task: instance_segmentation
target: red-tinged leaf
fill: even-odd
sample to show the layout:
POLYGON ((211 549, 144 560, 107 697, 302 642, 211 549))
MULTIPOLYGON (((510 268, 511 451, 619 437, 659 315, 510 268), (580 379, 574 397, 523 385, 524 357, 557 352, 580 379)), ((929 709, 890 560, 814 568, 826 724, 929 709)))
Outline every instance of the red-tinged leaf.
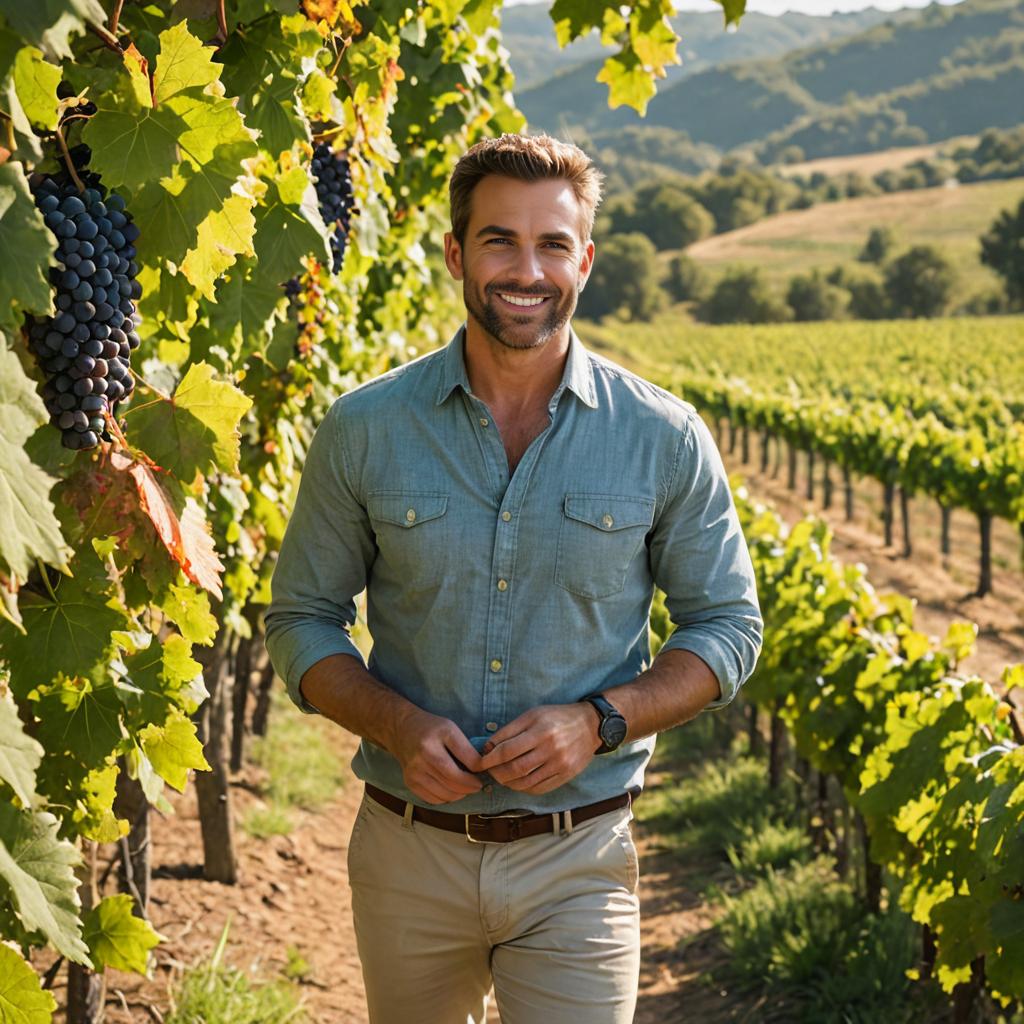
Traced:
POLYGON ((225 569, 216 552, 214 542, 202 512, 193 499, 187 498, 180 517, 166 491, 150 468, 119 453, 112 453, 111 463, 115 469, 127 473, 136 485, 142 510, 152 523, 163 545, 191 581, 221 599, 222 595, 220 576, 225 569))

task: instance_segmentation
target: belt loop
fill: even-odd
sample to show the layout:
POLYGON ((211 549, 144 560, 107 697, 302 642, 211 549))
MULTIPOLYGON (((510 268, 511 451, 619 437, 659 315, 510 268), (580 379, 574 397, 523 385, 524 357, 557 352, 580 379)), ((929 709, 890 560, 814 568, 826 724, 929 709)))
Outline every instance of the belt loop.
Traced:
POLYGON ((560 812, 552 812, 551 816, 552 818, 552 833, 556 836, 560 835, 561 831, 561 816, 560 812))
POLYGON ((406 801, 405 810, 404 810, 402 827, 411 830, 413 829, 413 814, 415 807, 414 803, 406 801))
POLYGON ((573 831, 572 810, 568 809, 563 812, 565 824, 565 835, 571 835, 573 831))

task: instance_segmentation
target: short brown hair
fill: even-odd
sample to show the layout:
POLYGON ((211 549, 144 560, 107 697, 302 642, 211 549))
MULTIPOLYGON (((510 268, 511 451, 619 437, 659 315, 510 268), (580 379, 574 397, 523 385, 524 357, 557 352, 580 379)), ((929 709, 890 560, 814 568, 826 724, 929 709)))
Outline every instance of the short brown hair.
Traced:
POLYGON ((591 234, 595 213, 601 199, 601 184, 603 176, 584 152, 577 146, 559 141, 545 134, 532 136, 507 133, 497 138, 486 139, 472 146, 459 160, 452 174, 449 187, 452 233, 460 244, 464 242, 469 221, 473 191, 483 178, 494 175, 530 182, 548 179, 564 179, 570 184, 583 211, 587 238, 591 234))

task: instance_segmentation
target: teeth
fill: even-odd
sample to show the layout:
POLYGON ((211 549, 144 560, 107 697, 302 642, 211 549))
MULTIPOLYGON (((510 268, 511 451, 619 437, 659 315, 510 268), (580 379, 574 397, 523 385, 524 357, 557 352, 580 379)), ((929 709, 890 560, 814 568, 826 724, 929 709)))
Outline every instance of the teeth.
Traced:
POLYGON ((499 293, 502 298, 508 302, 519 306, 530 307, 538 305, 546 298, 545 296, 535 297, 519 297, 503 293, 499 293))

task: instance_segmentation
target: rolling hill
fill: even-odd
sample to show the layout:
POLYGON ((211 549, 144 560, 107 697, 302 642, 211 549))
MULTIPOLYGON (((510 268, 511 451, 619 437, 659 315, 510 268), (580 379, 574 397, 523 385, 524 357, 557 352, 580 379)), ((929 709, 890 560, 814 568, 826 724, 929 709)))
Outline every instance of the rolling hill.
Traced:
MULTIPOLYGON (((594 63, 564 72, 517 96, 532 126, 556 130, 577 126, 594 133, 645 123, 684 132, 696 143, 707 143, 724 150, 744 148, 771 162, 796 145, 807 159, 921 144, 992 127, 1010 127, 1024 118, 1024 7, 1019 0, 965 0, 954 6, 933 5, 923 10, 903 11, 863 31, 793 50, 775 59, 748 59, 718 65, 664 84, 650 104, 645 122, 630 110, 607 110, 603 86, 593 82, 594 63)), ((736 37, 756 31, 752 16, 746 17, 736 37)))

